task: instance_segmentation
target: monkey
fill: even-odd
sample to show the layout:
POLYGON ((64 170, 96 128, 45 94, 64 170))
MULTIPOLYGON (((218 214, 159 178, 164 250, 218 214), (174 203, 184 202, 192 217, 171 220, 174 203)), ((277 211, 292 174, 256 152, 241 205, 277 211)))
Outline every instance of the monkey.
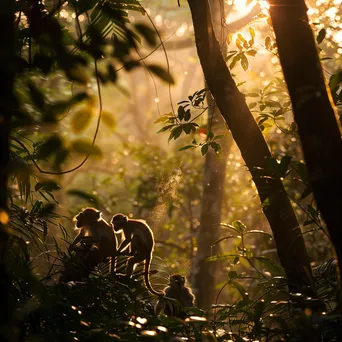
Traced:
POLYGON ((149 272, 154 246, 154 237, 151 229, 146 222, 142 220, 130 219, 126 216, 120 213, 113 216, 111 223, 116 234, 122 232, 124 240, 121 243, 117 250, 117 254, 125 255, 129 256, 126 267, 126 278, 131 278, 135 265, 144 260, 144 279, 147 289, 153 294, 157 296, 163 296, 164 292, 159 292, 153 289, 150 283, 149 276, 149 272))
POLYGON ((163 291, 165 295, 165 298, 159 298, 156 306, 155 311, 157 315, 163 310, 165 315, 170 316, 175 316, 181 318, 186 318, 186 313, 178 306, 189 307, 193 307, 194 303, 195 297, 190 288, 185 285, 185 277, 179 274, 172 274, 169 279, 169 286, 165 287, 163 291), (167 300, 167 298, 173 299, 179 302, 180 305, 177 306, 177 303, 173 303, 167 300))
POLYGON ((113 274, 115 267, 115 260, 117 243, 117 239, 112 227, 102 217, 101 211, 97 210, 94 208, 84 208, 79 214, 75 216, 73 220, 76 224, 75 228, 80 230, 78 234, 68 249, 71 250, 79 243, 84 243, 92 251, 97 263, 103 262, 107 257, 111 257, 111 271, 113 274))

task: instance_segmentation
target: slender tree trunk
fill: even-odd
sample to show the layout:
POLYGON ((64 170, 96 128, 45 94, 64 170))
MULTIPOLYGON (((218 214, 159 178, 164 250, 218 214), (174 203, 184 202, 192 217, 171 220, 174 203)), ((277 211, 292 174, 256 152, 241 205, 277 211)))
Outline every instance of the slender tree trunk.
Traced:
MULTIPOLYGON (((214 255, 219 254, 220 250, 219 246, 211 247, 212 244, 219 238, 221 217, 222 205, 224 197, 224 187, 226 171, 227 155, 232 144, 232 138, 228 136, 219 141, 223 152, 218 157, 211 149, 205 156, 203 191, 201 202, 200 225, 197 231, 197 252, 193 262, 192 273, 192 288, 197 298, 197 306, 206 309, 213 303, 215 294, 215 281, 217 274, 218 262, 208 262, 207 257, 214 255)), ((211 17, 217 38, 220 37, 221 47, 224 53, 226 49, 225 39, 223 38, 222 21, 224 17, 224 5, 223 0, 210 0, 211 17)), ((226 130, 225 122, 217 106, 213 106, 214 101, 209 91, 207 93, 207 104, 212 105, 208 110, 208 131, 226 130)))
POLYGON ((271 155, 263 136, 246 103, 243 94, 239 92, 222 56, 219 44, 215 36, 209 13, 208 0, 188 0, 192 16, 194 27, 197 50, 207 83, 219 109, 230 129, 234 139, 240 150, 243 158, 251 173, 259 193, 260 200, 263 205, 263 210, 270 224, 277 248, 279 258, 286 273, 290 292, 299 292, 316 297, 316 293, 307 252, 297 219, 281 181, 276 175, 269 177, 260 176, 260 170, 266 170, 265 159, 271 155))
POLYGON ((313 34, 308 21, 307 10, 304 0, 286 0, 286 6, 281 5, 284 1, 276 0, 270 0, 270 12, 276 37, 281 64, 292 102, 295 121, 297 125, 308 170, 309 177, 317 205, 325 221, 338 258, 339 266, 342 261, 342 229, 340 212, 342 207, 342 146, 341 133, 332 99, 326 85, 313 34))
MULTIPOLYGON (((203 191, 201 202, 200 225, 197 231, 197 252, 193 262, 192 271, 193 275, 192 280, 192 287, 197 299, 196 303, 198 307, 208 309, 213 302, 215 294, 215 281, 219 264, 216 262, 208 262, 206 258, 220 253, 220 249, 218 245, 210 247, 220 236, 220 227, 222 206, 224 198, 224 187, 226 171, 227 156, 232 144, 232 138, 228 136, 219 141, 222 149, 220 156, 216 155, 212 150, 206 154, 204 168, 203 191)), ((217 128, 225 128, 224 120, 219 117, 220 113, 216 107, 207 113, 213 112, 211 120, 216 121, 211 128, 213 132, 217 128)))
POLYGON ((9 129, 10 111, 13 107, 14 61, 14 10, 15 0, 5 0, 1 3, 0 10, 0 76, 1 74, 0 83, 0 178, 0 300, 1 304, 0 317, 0 341, 8 341, 7 331, 9 327, 7 325, 9 318, 9 289, 10 281, 5 262, 8 245, 8 238, 7 225, 9 217, 7 203, 8 194, 7 185, 7 169, 9 158, 9 129))

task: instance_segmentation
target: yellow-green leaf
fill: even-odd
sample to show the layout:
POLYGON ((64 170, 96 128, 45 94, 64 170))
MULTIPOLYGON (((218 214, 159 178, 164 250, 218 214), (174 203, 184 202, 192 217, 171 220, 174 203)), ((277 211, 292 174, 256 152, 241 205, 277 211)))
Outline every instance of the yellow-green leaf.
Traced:
POLYGON ((101 119, 105 125, 109 128, 114 129, 116 126, 116 121, 112 113, 111 113, 107 111, 103 111, 101 117, 101 119))
POLYGON ((228 46, 232 41, 233 36, 231 35, 233 34, 229 33, 228 32, 227 41, 228 46))
POLYGON ((258 52, 254 49, 249 49, 251 50, 247 50, 246 53, 247 55, 252 56, 254 57, 257 53, 258 52))
POLYGON ((88 127, 92 117, 93 113, 91 109, 92 108, 82 106, 79 109, 74 112, 71 123, 72 128, 73 132, 78 133, 79 133, 84 130, 88 127))
POLYGON ((81 154, 84 154, 96 156, 100 156, 103 154, 102 153, 101 149, 97 146, 95 145, 93 146, 91 141, 88 139, 77 139, 72 142, 72 148, 77 152, 81 154))
POLYGON ((255 30, 251 27, 249 27, 249 31, 251 38, 255 38, 255 30))
POLYGON ((249 65, 247 57, 243 54, 241 56, 241 65, 245 72, 246 71, 247 71, 249 65))

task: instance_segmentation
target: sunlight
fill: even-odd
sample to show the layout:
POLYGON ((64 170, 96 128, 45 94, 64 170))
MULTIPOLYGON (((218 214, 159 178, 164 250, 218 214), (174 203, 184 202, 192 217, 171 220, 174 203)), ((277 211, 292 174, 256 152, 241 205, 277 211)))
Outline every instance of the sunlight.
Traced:
POLYGON ((231 6, 233 6, 233 11, 229 13, 228 14, 225 20, 226 24, 230 24, 228 23, 244 17, 248 15, 258 3, 259 7, 260 5, 261 11, 265 14, 267 14, 269 7, 267 1, 262 1, 264 0, 259 1, 241 0, 226 0, 226 3, 231 6))
POLYGON ((244 16, 250 12, 251 10, 257 3, 258 2, 262 10, 263 9, 269 9, 269 3, 268 5, 267 1, 257 1, 239 0, 226 0, 226 3, 231 6, 232 4, 234 7, 234 11, 238 12, 240 17, 244 16), (248 6, 247 4, 248 2, 248 6))

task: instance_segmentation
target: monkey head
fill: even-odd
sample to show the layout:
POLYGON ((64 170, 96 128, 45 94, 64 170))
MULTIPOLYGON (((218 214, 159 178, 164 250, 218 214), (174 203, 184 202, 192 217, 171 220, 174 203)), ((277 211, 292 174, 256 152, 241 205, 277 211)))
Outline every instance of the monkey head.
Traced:
POLYGON ((120 232, 123 228, 124 225, 128 222, 128 218, 127 216, 120 213, 115 215, 114 215, 111 221, 113 228, 115 232, 120 232))
POLYGON ((184 287, 185 285, 185 277, 179 274, 172 274, 170 277, 170 286, 176 289, 180 289, 184 287))
POLYGON ((92 222, 95 222, 100 220, 101 218, 101 211, 97 210, 94 208, 86 208, 76 216, 74 217, 73 221, 77 222, 76 223, 76 227, 79 228, 80 228, 92 222))

